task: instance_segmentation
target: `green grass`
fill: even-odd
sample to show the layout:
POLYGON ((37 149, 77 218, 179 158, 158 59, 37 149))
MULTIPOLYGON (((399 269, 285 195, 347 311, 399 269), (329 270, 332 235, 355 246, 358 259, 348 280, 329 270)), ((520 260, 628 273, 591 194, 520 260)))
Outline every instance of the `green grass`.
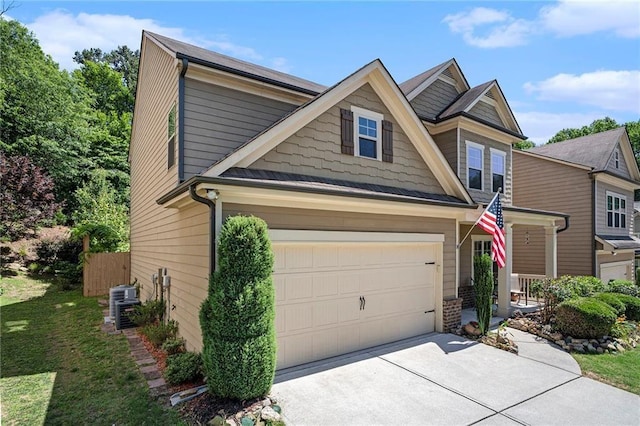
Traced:
POLYGON ((617 354, 600 354, 596 355, 571 353, 580 366, 584 375, 620 388, 636 394, 640 394, 640 346, 636 349, 617 354))
POLYGON ((35 280, 23 275, 0 279, 0 286, 3 290, 0 302, 3 306, 0 312, 1 336, 0 392, 3 424, 82 424, 111 425, 178 424, 180 420, 176 412, 162 407, 150 398, 146 383, 129 352, 128 342, 123 335, 109 335, 101 331, 102 309, 95 298, 84 298, 80 290, 64 291, 44 280, 35 280))

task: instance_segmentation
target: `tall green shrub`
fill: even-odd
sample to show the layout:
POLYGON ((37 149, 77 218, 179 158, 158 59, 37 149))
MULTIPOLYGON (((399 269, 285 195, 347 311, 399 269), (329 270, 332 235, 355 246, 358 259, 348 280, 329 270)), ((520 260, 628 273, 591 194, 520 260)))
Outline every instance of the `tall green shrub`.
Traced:
POLYGON ((480 331, 482 335, 486 335, 489 331, 490 321, 492 314, 492 298, 494 283, 492 265, 492 260, 487 254, 474 257, 474 285, 477 317, 480 331))
POLYGON ((200 320, 203 337, 203 364, 209 390, 215 396, 245 400, 267 394, 272 386, 276 364, 276 352, 274 290, 272 275, 274 259, 265 221, 255 217, 236 216, 228 218, 221 230, 218 257, 219 268, 211 277, 208 296, 200 309, 200 320))

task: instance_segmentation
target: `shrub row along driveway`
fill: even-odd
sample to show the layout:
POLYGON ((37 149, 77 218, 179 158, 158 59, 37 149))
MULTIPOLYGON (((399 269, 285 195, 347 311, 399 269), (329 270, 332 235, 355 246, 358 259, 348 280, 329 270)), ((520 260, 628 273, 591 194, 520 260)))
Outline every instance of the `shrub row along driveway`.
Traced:
POLYGON ((535 424, 636 425, 640 423, 640 396, 582 377, 578 366, 570 355, 545 342, 537 341, 530 335, 513 330, 521 355, 515 355, 450 334, 433 334, 386 346, 324 363, 317 363, 302 369, 280 371, 272 392, 284 407, 288 425, 325 424, 535 424))

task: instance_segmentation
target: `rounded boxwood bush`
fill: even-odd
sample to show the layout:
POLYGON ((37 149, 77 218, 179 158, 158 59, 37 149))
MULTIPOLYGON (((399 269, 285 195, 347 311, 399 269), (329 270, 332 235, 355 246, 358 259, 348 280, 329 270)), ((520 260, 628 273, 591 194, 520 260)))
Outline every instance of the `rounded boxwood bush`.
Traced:
POLYGON ((615 294, 618 298, 625 306, 625 315, 627 320, 636 321, 640 321, 640 298, 624 294, 615 294))
POLYGON ((617 297, 621 294, 613 293, 599 293, 593 297, 605 303, 613 308, 618 316, 619 316, 625 313, 626 305, 617 297))
POLYGON ((255 217, 235 216, 227 219, 221 231, 218 256, 218 269, 211 277, 207 299, 203 303, 200 312, 200 321, 203 338, 202 360, 209 390, 214 396, 246 400, 267 394, 272 386, 276 367, 276 352, 274 290, 272 275, 274 260, 266 224, 263 220, 255 217))
POLYGON ((609 335, 611 329, 617 318, 615 310, 603 301, 590 297, 585 297, 567 300, 558 305, 556 312, 556 323, 560 332, 564 334, 577 338, 599 338, 605 335, 609 335))
POLYGON ((192 352, 185 352, 171 355, 166 359, 166 368, 164 372, 165 377, 168 383, 173 385, 188 382, 194 382, 202 377, 202 360, 200 354, 192 352))

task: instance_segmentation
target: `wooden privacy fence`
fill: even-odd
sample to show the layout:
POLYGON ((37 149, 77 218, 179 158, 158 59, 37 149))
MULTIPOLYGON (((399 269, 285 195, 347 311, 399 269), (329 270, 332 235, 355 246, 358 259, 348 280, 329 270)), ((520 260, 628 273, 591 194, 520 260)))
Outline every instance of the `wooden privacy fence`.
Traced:
MULTIPOLYGON (((130 252, 120 252, 116 253, 89 253, 85 259, 83 267, 83 296, 97 296, 109 294, 109 288, 122 284, 128 284, 130 281, 130 252)), ((89 252, 89 237, 84 237, 83 248, 85 252, 89 252)))

